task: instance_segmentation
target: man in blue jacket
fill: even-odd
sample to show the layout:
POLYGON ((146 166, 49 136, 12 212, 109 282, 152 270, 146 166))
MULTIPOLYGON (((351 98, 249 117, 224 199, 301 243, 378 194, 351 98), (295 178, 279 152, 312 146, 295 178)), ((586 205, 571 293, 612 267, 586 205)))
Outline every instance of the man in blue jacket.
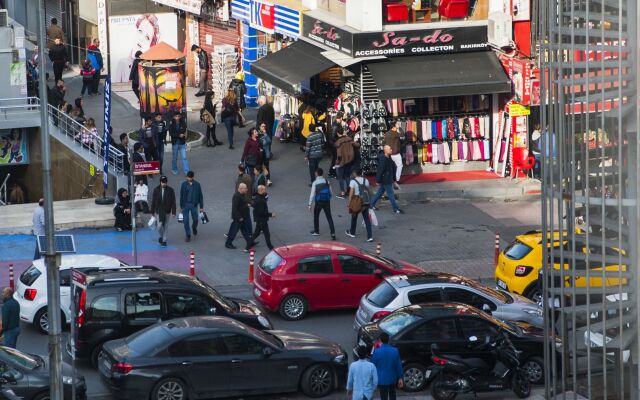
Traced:
POLYGON ((90 88, 90 95, 95 95, 100 93, 98 91, 101 74, 104 67, 103 57, 99 48, 100 44, 99 39, 95 38, 92 43, 88 47, 87 57, 95 71, 93 78, 92 85, 90 88))
POLYGON ((403 388, 403 369, 399 353, 396 348, 389 344, 389 336, 386 332, 382 332, 380 336, 381 346, 374 350, 370 361, 376 366, 378 378, 378 387, 380 392, 381 400, 396 400, 396 387, 403 388))
POLYGON ((371 209, 378 210, 375 206, 384 193, 386 192, 393 208, 394 213, 398 214, 402 214, 404 213, 399 207, 395 199, 395 195, 393 187, 396 175, 396 166, 391 157, 392 149, 389 145, 385 145, 383 151, 378 157, 376 181, 380 186, 377 192, 374 196, 371 202, 371 209))
POLYGON ((186 242, 190 242, 192 231, 194 236, 197 236, 198 212, 203 212, 203 194, 199 182, 194 180, 194 171, 188 171, 186 181, 182 183, 180 194, 180 205, 186 236, 186 242), (189 217, 191 215, 193 222, 192 229, 190 226, 189 217))

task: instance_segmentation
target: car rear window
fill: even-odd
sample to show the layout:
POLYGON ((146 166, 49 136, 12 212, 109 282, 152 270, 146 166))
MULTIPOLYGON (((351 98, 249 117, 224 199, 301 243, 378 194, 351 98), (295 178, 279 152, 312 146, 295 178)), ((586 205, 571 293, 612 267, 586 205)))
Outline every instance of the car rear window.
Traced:
POLYGON ((521 242, 516 240, 507 247, 504 251, 505 256, 513 260, 521 260, 531 252, 532 248, 521 242))
POLYGON ((259 266, 262 270, 269 274, 274 271, 277 267, 283 260, 277 252, 273 251, 267 254, 261 262, 259 266))
POLYGON ((25 285, 27 286, 31 286, 37 279, 41 274, 41 272, 35 265, 31 265, 28 269, 23 272, 20 277, 20 281, 25 285))
POLYGON ((126 340, 127 346, 129 350, 129 355, 136 355, 143 356, 152 355, 156 353, 164 347, 166 343, 170 341, 172 337, 162 325, 155 325, 129 336, 126 340))
POLYGON ((387 306, 398 294, 398 293, 389 283, 385 281, 372 290, 367 297, 367 300, 376 306, 382 308, 387 306))

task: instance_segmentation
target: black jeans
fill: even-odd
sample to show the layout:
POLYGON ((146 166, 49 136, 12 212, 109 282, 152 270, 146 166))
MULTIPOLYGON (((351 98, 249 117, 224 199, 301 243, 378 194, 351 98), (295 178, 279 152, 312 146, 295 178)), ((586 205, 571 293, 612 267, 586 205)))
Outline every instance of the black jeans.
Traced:
POLYGON ((335 231, 333 219, 332 219, 330 203, 329 201, 323 202, 317 202, 316 200, 314 208, 314 232, 319 233, 319 216, 321 211, 324 211, 326 217, 330 228, 331 235, 335 235, 335 231))
POLYGON ((231 245, 237 234, 240 231, 246 242, 246 247, 249 248, 252 243, 251 235, 250 230, 246 229, 246 225, 245 221, 239 222, 241 221, 233 220, 230 226, 227 236, 226 245, 231 245))
POLYGON ((316 158, 309 158, 308 160, 310 179, 311 184, 315 179, 315 172, 318 167, 319 167, 320 161, 322 159, 316 158))
POLYGON ((379 390, 380 394, 381 400, 396 400, 396 392, 395 385, 393 384, 391 385, 378 385, 379 390))
POLYGON ((330 147, 331 157, 332 157, 330 167, 328 173, 329 176, 337 177, 336 171, 333 167, 335 166, 337 159, 337 149, 331 144, 330 143, 330 147))
MULTIPOLYGON (((367 239, 372 238, 372 228, 370 219, 369 214, 369 207, 363 207, 360 213, 364 220, 367 233, 367 239)), ((354 235, 356 234, 357 225, 358 213, 354 214, 351 214, 351 220, 350 233, 354 235)))
POLYGON ((265 240, 268 248, 271 250, 274 249, 270 239, 270 233, 268 224, 268 220, 259 221, 261 220, 256 220, 255 229, 252 238, 252 244, 257 239, 261 232, 264 234, 265 240))
POLYGON ((65 66, 65 62, 53 62, 53 65, 54 77, 56 84, 58 80, 62 79, 63 71, 65 66))

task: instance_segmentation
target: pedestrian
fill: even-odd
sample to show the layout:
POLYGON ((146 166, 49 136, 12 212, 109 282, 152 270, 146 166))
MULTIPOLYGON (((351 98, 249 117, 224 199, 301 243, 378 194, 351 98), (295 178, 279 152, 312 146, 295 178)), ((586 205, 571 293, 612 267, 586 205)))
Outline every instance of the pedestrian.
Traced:
POLYGON ((265 169, 263 165, 256 165, 253 169, 253 174, 254 176, 253 181, 252 192, 254 195, 258 193, 258 186, 267 186, 267 180, 266 173, 265 169))
POLYGON ((119 137, 120 143, 114 146, 123 153, 122 160, 123 171, 125 175, 129 175, 130 170, 129 153, 129 138, 127 133, 121 133, 119 137))
POLYGON ((62 43, 64 40, 64 32, 62 28, 58 24, 57 18, 53 17, 55 18, 51 18, 51 23, 47 30, 47 48, 50 49, 54 44, 56 39, 59 39, 62 43))
POLYGON ((387 332, 382 332, 379 338, 381 342, 380 346, 374 350, 370 361, 375 365, 378 377, 378 387, 380 394, 381 400, 396 400, 396 387, 403 388, 403 367, 398 349, 389 344, 389 336, 387 332))
POLYGON ((226 96, 223 98, 222 103, 221 119, 225 126, 227 131, 229 145, 229 149, 233 149, 233 142, 234 130, 233 128, 237 123, 239 108, 235 92, 231 89, 229 89, 226 96))
POLYGON ((367 242, 373 242, 371 220, 370 222, 369 210, 371 197, 368 180, 363 177, 361 169, 355 169, 352 174, 352 178, 349 184, 349 194, 347 206, 351 215, 351 222, 350 229, 346 230, 346 235, 355 239, 356 235, 357 221, 358 214, 361 214, 364 220, 367 233, 367 242), (358 211, 351 209, 354 201, 359 204, 360 210, 358 211))
MULTIPOLYGON (((132 160, 135 166, 135 163, 145 162, 148 161, 145 154, 143 144, 140 142, 136 142, 134 145, 132 159, 132 160)), ((147 177, 146 175, 142 175, 141 178, 144 182, 146 184, 148 184, 147 177)))
POLYGON ((275 213, 269 212, 267 201, 268 199, 266 187, 265 185, 258 185, 256 194, 254 200, 253 211, 253 215, 255 223, 255 229, 251 239, 252 243, 255 243, 255 239, 262 233, 264 234, 266 244, 269 250, 273 250, 273 246, 270 239, 270 233, 268 224, 268 220, 275 217, 275 213))
POLYGON ((144 148, 145 158, 146 161, 153 161, 157 159, 156 136, 155 130, 152 125, 154 121, 150 118, 145 119, 143 127, 139 129, 139 141, 142 142, 144 148))
POLYGON ((58 108, 65 100, 64 98, 66 93, 64 80, 60 79, 56 81, 56 85, 50 90, 48 94, 48 98, 49 102, 53 107, 58 108))
POLYGON ((93 84, 93 77, 95 73, 95 69, 92 66, 89 60, 84 60, 82 65, 82 69, 80 73, 82 77, 82 82, 81 97, 84 97, 85 93, 89 94, 91 89, 91 85, 93 84))
POLYGON ((207 93, 209 89, 208 80, 210 65, 208 56, 206 52, 199 46, 194 44, 191 48, 191 51, 196 53, 198 58, 199 72, 199 91, 194 96, 203 96, 207 93))
POLYGON ((158 222, 158 229, 159 237, 158 242, 163 246, 167 247, 167 236, 170 217, 175 217, 176 213, 176 199, 174 190, 168 184, 168 180, 166 176, 161 176, 159 186, 155 188, 153 193, 150 211, 154 215, 158 222))
POLYGON ((154 158, 160 162, 160 174, 163 175, 163 163, 165 150, 166 140, 168 130, 166 122, 163 119, 161 113, 156 113, 153 120, 152 127, 153 135, 156 146, 156 158, 154 158))
MULTIPOLYGON (((247 173, 244 164, 242 164, 242 163, 238 165, 238 174, 235 186, 235 190, 237 191, 240 184, 242 183, 246 184, 248 188, 251 188, 252 186, 253 179, 252 175, 247 173)), ((247 198, 249 202, 251 198, 250 192, 247 198)))
POLYGON ((367 360, 367 350, 364 346, 359 346, 356 351, 358 356, 358 360, 352 363, 349 367, 346 389, 347 389, 347 396, 354 400, 372 400, 378 381, 378 377, 376 368, 374 364, 367 360))
POLYGON ((316 120, 314 116, 314 112, 313 107, 307 106, 303 112, 301 116, 302 121, 301 122, 302 126, 301 131, 301 145, 300 147, 304 152, 305 148, 307 139, 311 133, 315 130, 316 124, 316 120), (310 128, 313 126, 313 129, 310 128))
POLYGON ((257 102, 259 106, 256 120, 256 124, 259 128, 264 123, 266 127, 266 131, 271 139, 273 136, 273 130, 275 119, 275 111, 272 105, 268 101, 266 96, 259 96, 258 100, 257 102))
POLYGON ((393 184, 394 189, 399 190, 400 188, 398 184, 401 178, 402 170, 403 167, 402 162, 402 156, 400 152, 401 146, 401 136, 399 130, 399 122, 395 122, 391 127, 389 131, 385 135, 384 144, 391 146, 391 158, 396 165, 395 180, 393 184))
POLYGON ((321 131, 317 130, 314 124, 310 124, 309 128, 312 132, 309 136, 307 140, 305 152, 305 159, 308 163, 308 165, 310 180, 309 186, 312 185, 316 178, 315 173, 318 168, 324 153, 324 135, 321 131))
POLYGON ((179 173, 177 159, 179 153, 182 160, 182 165, 185 175, 190 171, 189 164, 187 157, 186 144, 186 135, 187 131, 186 124, 182 119, 182 114, 178 111, 176 111, 171 122, 169 129, 169 133, 171 138, 172 150, 172 172, 175 176, 179 173))
POLYGON ((95 150, 95 142, 99 135, 98 134, 97 128, 95 124, 95 120, 92 118, 88 118, 85 123, 84 127, 81 131, 75 138, 80 140, 83 147, 90 149, 93 151, 95 150))
POLYGON ((0 333, 4 338, 3 346, 15 349, 17 345, 17 340, 20 333, 20 304, 13 298, 14 290, 10 287, 4 287, 3 292, 2 319, 2 326, 0 329, 0 333))
POLYGON ((55 81, 61 80, 64 68, 67 62, 67 51, 60 38, 55 38, 53 44, 49 50, 49 58, 53 65, 54 77, 55 81))
POLYGON ((271 148, 272 142, 272 138, 268 132, 266 123, 262 122, 264 123, 259 124, 258 140, 260 141, 263 151, 263 165, 266 169, 267 177, 267 187, 272 185, 271 179, 270 168, 270 160, 273 156, 271 148))
POLYGON ((139 49, 135 54, 134 59, 132 63, 130 72, 129 77, 129 81, 131 81, 131 87, 139 101, 140 98, 140 91, 139 84, 140 84, 138 72, 138 67, 140 60, 140 56, 143 52, 139 49))
POLYGON ((131 203, 128 191, 124 188, 120 188, 117 193, 117 199, 116 204, 114 208, 115 224, 114 225, 117 231, 120 232, 132 229, 131 212, 131 203))
POLYGON ((193 236, 197 236, 197 229, 199 214, 200 213, 204 212, 203 194, 201 188, 200 183, 194 180, 194 171, 188 171, 186 181, 182 183, 180 194, 180 205, 186 237, 186 242, 190 242, 192 232, 193 236), (193 221, 191 229, 190 227, 189 218, 190 214, 193 221))
POLYGON ((308 206, 309 211, 311 211, 312 202, 315 202, 313 213, 314 219, 313 218, 314 228, 311 232, 311 235, 315 236, 319 236, 319 216, 321 211, 324 211, 326 217, 330 228, 330 232, 332 240, 336 240, 334 224, 331 213, 330 198, 331 200, 331 188, 328 182, 323 176, 324 172, 322 168, 317 168, 315 172, 315 179, 311 187, 308 206))
POLYGON ((230 82, 229 89, 233 91, 236 97, 238 108, 237 115, 239 127, 244 127, 246 121, 242 113, 242 112, 246 107, 245 97, 247 90, 244 80, 245 75, 243 71, 239 71, 235 76, 233 80, 230 82))
POLYGON ((261 143, 258 139, 258 130, 255 128, 251 128, 248 132, 248 137, 245 143, 243 151, 241 158, 241 162, 245 164, 246 170, 248 174, 252 174, 255 166, 262 164, 263 152, 261 143))
POLYGON ((96 95, 100 94, 99 89, 99 84, 102 70, 104 66, 103 62, 103 58, 100 49, 99 50, 100 42, 98 38, 94 38, 92 44, 89 45, 87 49, 87 59, 89 59, 92 65, 95 70, 92 89, 90 94, 96 95))
POLYGON ((402 214, 404 213, 399 207, 396 201, 393 186, 396 174, 396 166, 391 158, 392 150, 389 145, 385 145, 383 151, 378 155, 376 181, 379 185, 379 187, 371 202, 371 207, 373 210, 377 210, 376 205, 378 201, 385 192, 393 208, 393 212, 397 214, 402 214))
POLYGON ((83 106, 84 106, 83 99, 81 98, 76 98, 74 101, 75 106, 73 108, 71 114, 70 114, 73 119, 80 124, 85 124, 86 120, 84 111, 83 106))
POLYGON ((145 214, 149 214, 148 195, 148 187, 142 179, 138 176, 134 191, 134 205, 137 212, 141 212, 145 214))
POLYGON ((329 146, 329 150, 331 154, 331 164, 329 170, 329 177, 337 178, 336 170, 334 167, 336 163, 337 159, 337 150, 335 146, 335 142, 338 138, 338 130, 344 130, 345 126, 344 119, 344 114, 342 111, 338 111, 332 124, 331 129, 327 136, 327 141, 329 146))
POLYGON ((44 199, 42 198, 38 201, 38 205, 35 209, 32 218, 32 232, 36 239, 36 244, 34 256, 34 260, 40 259, 41 255, 38 244, 38 236, 45 236, 45 220, 44 199))
POLYGON ((213 103, 213 98, 214 92, 209 90, 206 94, 203 107, 200 112, 200 118, 201 122, 205 123, 206 127, 206 147, 214 147, 218 145, 222 145, 223 143, 217 139, 216 134, 217 123, 215 118, 216 114, 217 105, 213 103))
POLYGON ((232 222, 229 228, 225 245, 226 249, 237 249, 233 244, 233 242, 239 230, 246 241, 245 251, 247 251, 258 243, 253 241, 249 228, 251 226, 249 205, 247 198, 248 186, 244 183, 240 183, 232 199, 232 210, 231 214, 232 222))
POLYGON ((339 198, 344 198, 349 187, 349 184, 353 162, 355 157, 354 142, 352 138, 340 126, 337 130, 338 138, 334 144, 337 153, 336 164, 337 176, 341 193, 340 194, 339 198))

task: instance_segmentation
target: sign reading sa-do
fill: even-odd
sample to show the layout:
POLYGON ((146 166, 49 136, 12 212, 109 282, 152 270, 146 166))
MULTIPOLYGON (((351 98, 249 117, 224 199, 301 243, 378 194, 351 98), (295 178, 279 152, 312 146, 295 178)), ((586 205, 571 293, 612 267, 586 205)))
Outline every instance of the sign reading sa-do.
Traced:
POLYGON ((146 162, 135 162, 134 165, 133 175, 136 176, 140 175, 144 175, 159 174, 160 172, 160 161, 148 161, 146 162))
POLYGON ((84 273, 72 267, 71 271, 71 275, 72 283, 77 286, 82 287, 80 288, 86 289, 87 277, 84 273))
POLYGON ((261 0, 254 0, 251 2, 250 17, 250 26, 261 31, 272 34, 275 32, 275 7, 273 3, 261 0))

